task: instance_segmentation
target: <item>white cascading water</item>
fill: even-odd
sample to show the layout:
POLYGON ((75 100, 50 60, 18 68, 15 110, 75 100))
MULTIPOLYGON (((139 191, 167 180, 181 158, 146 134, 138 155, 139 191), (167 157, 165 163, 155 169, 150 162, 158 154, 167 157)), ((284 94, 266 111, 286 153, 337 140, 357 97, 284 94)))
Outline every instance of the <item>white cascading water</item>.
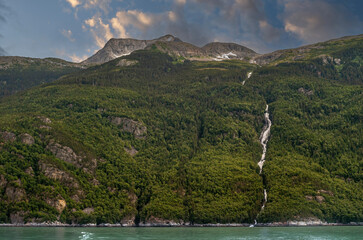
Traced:
MULTIPOLYGON (((249 79, 252 75, 253 72, 248 72, 247 75, 247 79, 249 79)), ((245 85, 246 80, 245 79, 242 83, 242 85, 245 85)))
POLYGON ((263 148, 263 152, 260 160, 258 164, 258 165, 260 168, 260 175, 262 172, 263 167, 265 160, 265 158, 267 150, 267 145, 268 139, 270 135, 270 131, 272 123, 269 117, 268 107, 270 106, 266 105, 265 114, 264 112, 265 124, 263 130, 260 137, 260 142, 263 148))
MULTIPOLYGON (((258 163, 258 165, 260 169, 260 175, 262 172, 263 167, 265 160, 265 158, 267 150, 267 143, 270 135, 271 125, 272 127, 272 122, 271 122, 268 110, 269 106, 267 105, 266 104, 265 114, 264 112, 265 124, 263 130, 260 137, 260 142, 263 148, 263 152, 260 160, 258 163)), ((264 198, 263 203, 261 209, 261 211, 263 211, 265 207, 267 200, 267 191, 268 190, 264 189, 264 198)), ((257 220, 255 218, 255 222, 254 225, 249 226, 252 227, 257 224, 257 220)))

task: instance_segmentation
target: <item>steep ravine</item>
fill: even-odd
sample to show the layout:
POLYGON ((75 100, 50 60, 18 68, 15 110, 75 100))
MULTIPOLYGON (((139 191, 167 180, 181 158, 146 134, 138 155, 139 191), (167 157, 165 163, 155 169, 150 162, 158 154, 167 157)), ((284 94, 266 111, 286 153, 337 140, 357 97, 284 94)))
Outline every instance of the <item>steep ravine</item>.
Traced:
MULTIPOLYGON (((261 158, 259 162, 258 161, 258 165, 260 169, 260 176, 262 173, 264 164, 267 150, 267 144, 269 139, 272 123, 270 119, 269 111, 269 107, 267 104, 266 107, 264 115, 264 119, 265 123, 262 130, 260 138, 260 142, 263 148, 263 150, 261 158)), ((260 212, 264 210, 267 200, 268 195, 267 192, 266 188, 264 188, 263 193, 264 193, 264 197, 260 212)), ((256 219, 254 224, 257 224, 257 220, 256 219)), ((258 214, 256 218, 257 218, 259 214, 258 214)), ((255 225, 250 225, 253 226, 255 225)))

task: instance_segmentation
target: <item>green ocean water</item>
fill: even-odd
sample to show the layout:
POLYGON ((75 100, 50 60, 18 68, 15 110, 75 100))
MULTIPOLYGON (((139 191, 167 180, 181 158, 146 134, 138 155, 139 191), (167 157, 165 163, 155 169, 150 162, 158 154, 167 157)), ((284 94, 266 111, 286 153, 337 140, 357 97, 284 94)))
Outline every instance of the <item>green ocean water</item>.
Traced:
POLYGON ((105 239, 109 240, 118 239, 132 240, 141 239, 149 240, 154 239, 167 240, 171 239, 184 240, 210 240, 215 239, 232 240, 255 239, 288 239, 331 240, 345 240, 352 239, 356 240, 363 239, 363 226, 335 226, 331 227, 257 227, 253 228, 231 227, 210 227, 182 228, 183 227, 174 228, 107 228, 57 227, 0 227, 0 239, 29 239, 40 240, 51 239, 55 240, 72 239, 84 240, 101 239, 105 239))

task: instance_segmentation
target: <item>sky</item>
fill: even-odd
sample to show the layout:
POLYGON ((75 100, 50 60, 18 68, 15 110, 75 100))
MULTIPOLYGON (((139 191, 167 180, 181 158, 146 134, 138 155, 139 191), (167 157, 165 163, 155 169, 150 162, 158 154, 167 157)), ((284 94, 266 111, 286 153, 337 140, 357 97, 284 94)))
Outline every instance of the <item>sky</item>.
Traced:
POLYGON ((292 48, 307 44, 318 42, 349 35, 363 34, 363 0, 0 0, 0 55, 35 57, 41 58, 50 57, 56 57, 76 62, 82 61, 96 52, 111 38, 122 38, 153 39, 167 34, 171 34, 187 42, 200 46, 216 41, 225 42, 234 42, 250 48, 260 53, 265 53, 280 49, 292 48))

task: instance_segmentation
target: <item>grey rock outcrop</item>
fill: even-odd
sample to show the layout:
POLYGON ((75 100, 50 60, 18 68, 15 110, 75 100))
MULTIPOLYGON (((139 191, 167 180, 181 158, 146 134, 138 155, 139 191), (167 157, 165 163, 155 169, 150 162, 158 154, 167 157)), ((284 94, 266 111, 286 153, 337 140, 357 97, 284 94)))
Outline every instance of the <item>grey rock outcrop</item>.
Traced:
POLYGON ((317 202, 319 203, 323 203, 325 200, 326 199, 322 196, 317 196, 315 197, 317 202))
POLYGON ((6 178, 2 175, 0 175, 0 188, 4 188, 7 184, 7 182, 6 178))
POLYGON ((30 134, 26 133, 21 135, 20 136, 21 142, 24 144, 29 145, 33 145, 35 141, 33 137, 30 134))
POLYGON ((48 144, 47 149, 50 151, 58 158, 68 163, 72 164, 77 167, 81 167, 81 164, 82 158, 76 155, 76 153, 70 147, 59 145, 61 144, 56 143, 53 141, 52 141, 48 144))
POLYGON ((42 116, 38 116, 39 119, 45 124, 51 124, 52 122, 49 118, 42 116))
POLYGON ((138 225, 140 226, 145 226, 143 227, 154 226, 177 226, 184 225, 184 222, 182 220, 177 222, 178 221, 164 219, 152 216, 145 222, 138 225))
POLYGON ((130 119, 126 118, 114 117, 110 117, 110 119, 111 123, 117 126, 121 126, 123 131, 131 133, 135 136, 135 138, 141 139, 144 138, 147 132, 147 127, 145 126, 140 122, 130 119))
POLYGON ((57 180, 66 185, 70 186, 74 188, 79 188, 79 185, 77 180, 72 176, 68 173, 60 169, 53 165, 48 163, 40 162, 39 164, 42 172, 45 176, 53 180, 57 180))
POLYGON ((126 147, 124 148, 127 153, 132 156, 135 156, 138 152, 132 145, 131 148, 126 147))
POLYGON ((32 167, 28 167, 25 171, 25 173, 29 174, 30 176, 34 176, 34 171, 32 167))
POLYGON ((8 200, 17 202, 26 199, 26 193, 24 189, 20 188, 21 187, 8 186, 5 191, 5 193, 8 198, 8 200))
POLYGON ((24 218, 25 212, 21 211, 19 212, 11 213, 10 216, 10 220, 12 224, 24 224, 24 218))
POLYGON ((15 141, 16 137, 17 136, 13 133, 12 132, 4 131, 5 132, 0 132, 0 138, 1 138, 6 142, 11 142, 15 141))
POLYGON ((314 91, 313 90, 309 90, 302 87, 298 89, 298 93, 299 92, 305 95, 310 96, 314 94, 314 91))
POLYGON ((129 215, 125 217, 121 220, 121 226, 126 227, 131 227, 136 226, 135 221, 135 216, 136 215, 132 214, 130 215, 129 215))
POLYGON ((90 207, 83 209, 82 212, 89 215, 90 213, 91 215, 94 211, 94 208, 90 207))

